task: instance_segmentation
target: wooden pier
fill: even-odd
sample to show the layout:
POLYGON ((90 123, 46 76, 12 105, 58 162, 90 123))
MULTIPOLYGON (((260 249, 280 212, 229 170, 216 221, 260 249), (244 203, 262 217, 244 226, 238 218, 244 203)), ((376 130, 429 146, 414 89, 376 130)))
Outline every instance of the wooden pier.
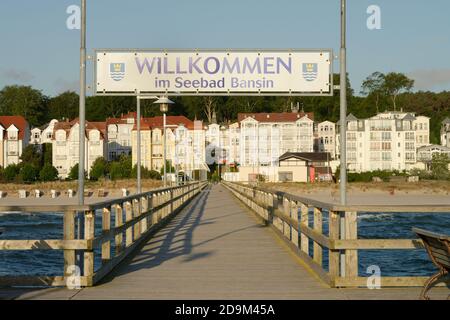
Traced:
MULTIPOLYGON (((242 185, 228 183, 220 185, 193 184, 189 186, 161 190, 95 205, 85 208, 84 239, 74 239, 76 233, 72 210, 65 214, 65 240, 59 242, 47 240, 20 242, 0 240, 0 250, 37 249, 64 249, 66 269, 75 263, 75 250, 83 250, 82 289, 70 290, 64 287, 44 289, 0 288, 0 298, 35 299, 299 299, 418 299, 424 277, 382 278, 382 288, 370 290, 366 285, 366 278, 358 277, 358 249, 382 248, 386 249, 399 248, 408 249, 422 246, 418 240, 357 240, 355 208, 341 208, 284 194, 262 190, 242 185), (94 235, 92 221, 96 210, 102 211, 103 231, 100 235, 94 235), (330 210, 330 235, 323 234, 321 210, 330 210), (97 247, 101 248, 102 264, 94 269, 93 249, 97 247), (329 269, 323 269, 324 250, 329 250, 329 269), (306 213, 308 206, 314 210, 314 221, 308 222, 306 213), (111 226, 111 212, 115 212, 114 227, 111 226), (309 250, 310 238, 314 246, 309 250), (298 209, 302 214, 296 220, 298 209)), ((66 276, 54 278, 49 277, 21 278, 0 278, 3 284, 14 285, 30 281, 36 284, 65 285, 66 276)), ((435 299, 446 299, 449 292, 445 286, 432 289, 430 296, 435 299)))

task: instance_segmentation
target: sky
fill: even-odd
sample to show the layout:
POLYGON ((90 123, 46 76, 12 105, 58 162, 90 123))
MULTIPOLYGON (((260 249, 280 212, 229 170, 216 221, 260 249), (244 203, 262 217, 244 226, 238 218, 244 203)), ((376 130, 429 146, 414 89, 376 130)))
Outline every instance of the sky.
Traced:
MULTIPOLYGON (((255 48, 290 49, 332 48, 337 56, 340 47, 339 10, 339 0, 167 0, 88 0, 88 25, 87 42, 88 54, 92 54, 95 48, 202 48, 250 49, 255 48)), ((450 0, 347 0, 348 10, 348 70, 352 87, 359 93, 362 81, 374 71, 387 72, 403 72, 415 80, 415 90, 429 90, 437 92, 450 89, 450 0), (372 4, 381 8, 381 30, 368 30, 366 22, 369 16, 367 9, 372 4)), ((65 12, 70 5, 80 5, 80 0, 0 0, 0 87, 14 84, 31 85, 50 97, 70 89, 78 92, 80 30, 69 30, 65 24, 69 14, 65 12)), ((92 62, 88 62, 87 84, 92 84, 93 76, 92 62)), ((340 71, 337 59, 334 65, 334 72, 340 71)))

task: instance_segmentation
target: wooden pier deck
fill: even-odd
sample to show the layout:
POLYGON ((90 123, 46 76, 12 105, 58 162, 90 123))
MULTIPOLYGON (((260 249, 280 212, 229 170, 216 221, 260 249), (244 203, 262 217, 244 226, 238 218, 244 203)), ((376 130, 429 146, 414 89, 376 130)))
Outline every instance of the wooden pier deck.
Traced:
MULTIPOLYGON (((205 189, 169 223, 141 246, 98 285, 77 290, 70 290, 63 288, 56 288, 37 290, 9 289, 0 289, 0 299, 146 299, 344 299, 418 299, 421 288, 399 288, 372 290, 366 289, 344 289, 330 288, 313 274, 297 255, 291 250, 271 228, 263 225, 253 212, 247 208, 222 185, 215 185, 205 189)), ((432 298, 445 299, 448 294, 448 288, 434 288, 431 293, 432 298)))

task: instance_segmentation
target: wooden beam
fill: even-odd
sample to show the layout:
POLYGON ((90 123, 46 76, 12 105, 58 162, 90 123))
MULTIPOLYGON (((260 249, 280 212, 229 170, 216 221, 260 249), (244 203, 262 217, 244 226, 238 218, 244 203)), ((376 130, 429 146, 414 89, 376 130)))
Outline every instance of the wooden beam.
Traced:
POLYGON ((359 239, 355 240, 333 240, 332 247, 337 250, 354 249, 376 250, 393 249, 419 249, 424 248, 422 240, 417 239, 359 239))
MULTIPOLYGON (((107 208, 103 208, 102 217, 102 232, 109 232, 111 228, 111 208, 109 207, 105 207, 107 208)), ((106 263, 107 261, 111 259, 111 244, 110 240, 107 240, 102 243, 101 255, 102 257, 102 264, 106 263)))
MULTIPOLYGON (((323 221, 322 210, 319 208, 314 208, 314 217, 313 228, 316 233, 322 235, 323 229, 323 221)), ((314 241, 313 248, 313 258, 314 260, 317 264, 322 265, 322 260, 323 256, 322 247, 318 242, 314 241)))
MULTIPOLYGON (((340 213, 333 211, 329 211, 329 237, 332 247, 337 239, 338 241, 340 234, 340 213)), ((329 273, 331 278, 333 279, 340 276, 340 254, 339 250, 333 250, 329 249, 329 273)))
POLYGON ((67 264, 73 265, 75 261, 75 255, 73 252, 73 258, 69 256, 71 251, 76 250, 89 250, 93 248, 93 240, 62 240, 56 239, 44 240, 40 239, 38 240, 0 240, 0 250, 65 250, 65 261, 67 252, 67 264))
MULTIPOLYGON (((349 278, 353 278, 358 276, 358 254, 357 250, 351 250, 347 249, 345 252, 345 277, 349 278)), ((345 212, 345 240, 357 240, 357 212, 345 212)))
MULTIPOLYGON (((93 240, 95 236, 95 216, 93 211, 88 211, 85 215, 84 236, 85 240, 93 240)), ((84 264, 83 268, 84 272, 84 276, 92 278, 94 274, 94 254, 93 250, 84 250, 84 264)))

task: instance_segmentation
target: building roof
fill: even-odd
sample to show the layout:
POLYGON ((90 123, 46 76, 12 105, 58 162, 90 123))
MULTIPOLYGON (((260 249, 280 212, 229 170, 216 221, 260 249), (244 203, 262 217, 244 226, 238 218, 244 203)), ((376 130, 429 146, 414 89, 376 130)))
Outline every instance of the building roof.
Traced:
POLYGON ((126 114, 122 114, 120 118, 107 118, 106 123, 106 125, 113 124, 130 124, 126 121, 129 119, 133 119, 136 120, 137 116, 137 112, 130 112, 126 114))
POLYGON ((412 121, 416 120, 416 117, 413 115, 409 113, 407 113, 403 118, 402 120, 412 121))
POLYGON ((330 153, 326 152, 287 152, 285 153, 279 157, 279 161, 288 160, 286 159, 294 158, 307 161, 314 162, 322 162, 331 161, 331 157, 330 153))
MULTIPOLYGON (((99 130, 100 132, 100 137, 105 140, 106 134, 106 129, 107 125, 106 122, 96 122, 86 121, 86 137, 90 131, 93 130, 99 130)), ((54 133, 58 130, 64 130, 68 133, 70 130, 74 125, 79 123, 79 120, 80 119, 76 118, 71 121, 64 121, 56 123, 54 127, 54 133)))
POLYGON ((433 149, 437 149, 443 152, 450 152, 450 148, 445 146, 433 144, 424 146, 418 148, 418 152, 423 151, 431 151, 433 149))
MULTIPOLYGON (((158 116, 154 117, 146 118, 141 118, 141 130, 149 130, 158 128, 163 130, 163 116, 158 116)), ((187 129, 193 130, 195 126, 195 122, 191 120, 184 116, 166 116, 166 125, 172 126, 177 125, 183 124, 187 129)), ((137 130, 136 125, 134 125, 133 130, 137 130)), ((202 123, 198 127, 203 128, 202 123)))
POLYGON ((306 113, 302 112, 297 113, 295 112, 284 112, 280 113, 238 113, 238 122, 240 122, 247 118, 251 117, 252 118, 259 122, 294 122, 306 116, 310 119, 314 121, 314 113, 310 112, 306 113))
POLYGON ((442 122, 444 124, 450 124, 450 118, 446 117, 442 122))
POLYGON ((20 116, 0 116, 0 125, 6 130, 12 125, 14 125, 18 130, 18 139, 20 140, 24 139, 26 129, 28 128, 28 123, 24 117, 20 116))

